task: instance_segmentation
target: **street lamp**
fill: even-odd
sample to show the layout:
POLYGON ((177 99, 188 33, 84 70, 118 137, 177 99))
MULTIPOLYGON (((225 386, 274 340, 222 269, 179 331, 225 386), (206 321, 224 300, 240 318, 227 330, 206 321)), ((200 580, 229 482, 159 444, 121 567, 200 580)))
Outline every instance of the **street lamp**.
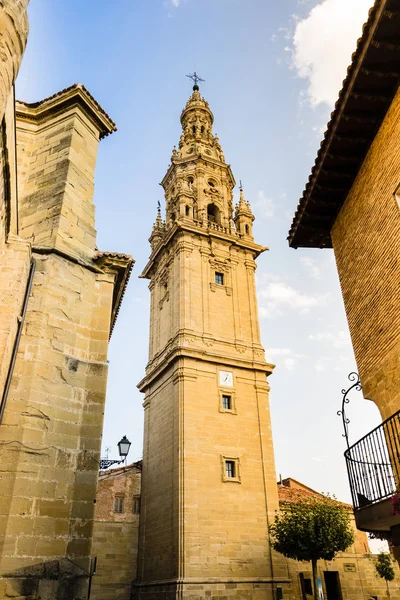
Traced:
POLYGON ((122 439, 119 441, 118 446, 120 456, 122 460, 126 460, 127 455, 128 455, 131 444, 131 443, 125 435, 124 435, 122 439))
POLYGON ((120 460, 114 460, 105 458, 100 459, 100 470, 103 470, 114 464, 119 464, 125 461, 130 449, 131 443, 125 435, 124 435, 122 439, 118 442, 117 447, 118 445, 119 454, 121 458, 120 460))

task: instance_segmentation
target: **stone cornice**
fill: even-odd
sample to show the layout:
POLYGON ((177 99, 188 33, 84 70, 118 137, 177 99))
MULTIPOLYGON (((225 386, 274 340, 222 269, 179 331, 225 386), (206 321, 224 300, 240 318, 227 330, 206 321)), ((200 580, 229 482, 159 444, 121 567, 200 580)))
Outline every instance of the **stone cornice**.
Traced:
POLYGON ((208 227, 205 229, 199 221, 198 224, 182 223, 178 220, 175 225, 169 230, 164 238, 153 251, 147 264, 139 278, 150 278, 152 268, 158 257, 171 241, 178 233, 185 232, 210 238, 215 238, 229 242, 234 246, 251 251, 256 259, 262 252, 269 250, 269 248, 264 246, 259 245, 248 239, 245 240, 240 234, 235 233, 229 233, 208 227))
POLYGON ((219 353, 215 353, 209 350, 203 350, 181 346, 177 347, 174 343, 154 368, 150 369, 144 378, 138 383, 137 387, 141 392, 145 392, 147 388, 151 383, 162 375, 165 371, 169 369, 174 362, 182 358, 192 358, 201 361, 222 365, 229 366, 236 369, 243 369, 264 372, 268 377, 276 366, 263 360, 253 360, 219 353))
POLYGON ((227 164, 214 158, 205 155, 201 153, 199 153, 180 158, 174 156, 172 164, 170 164, 164 177, 160 183, 160 185, 164 188, 167 183, 169 178, 177 166, 193 163, 209 165, 220 168, 227 172, 233 189, 236 184, 236 182, 232 172, 230 164, 227 164))
POLYGON ((111 337, 119 312, 122 302, 129 280, 135 262, 131 256, 126 254, 111 252, 97 252, 92 260, 105 272, 111 273, 115 274, 114 290, 113 295, 111 320, 110 331, 110 337, 111 337))
POLYGON ((100 139, 101 139, 117 130, 116 126, 109 116, 91 94, 82 84, 78 83, 71 86, 49 97, 34 103, 27 103, 20 101, 16 101, 16 118, 25 121, 32 123, 42 123, 71 108, 79 107, 86 115, 98 130, 100 139))

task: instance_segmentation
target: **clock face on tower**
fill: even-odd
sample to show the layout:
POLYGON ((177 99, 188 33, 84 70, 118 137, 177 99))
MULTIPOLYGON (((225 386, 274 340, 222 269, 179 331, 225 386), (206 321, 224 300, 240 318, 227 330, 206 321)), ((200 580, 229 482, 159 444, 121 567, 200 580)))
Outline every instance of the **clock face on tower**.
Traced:
POLYGON ((225 371, 221 370, 219 373, 220 377, 220 385, 223 386, 228 387, 232 387, 233 385, 233 373, 229 371, 225 371))

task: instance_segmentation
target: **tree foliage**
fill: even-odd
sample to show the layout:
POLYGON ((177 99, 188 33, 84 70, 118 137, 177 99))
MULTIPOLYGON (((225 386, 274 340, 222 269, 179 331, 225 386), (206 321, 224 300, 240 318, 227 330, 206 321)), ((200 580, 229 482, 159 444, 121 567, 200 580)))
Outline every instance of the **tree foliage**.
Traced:
POLYGON ((350 516, 348 510, 341 504, 334 499, 326 496, 316 495, 303 498, 296 498, 285 506, 284 510, 276 516, 271 528, 272 540, 272 547, 285 556, 300 561, 315 561, 319 559, 332 560, 337 552, 346 550, 354 541, 354 533, 350 523, 350 516))
POLYGON ((377 560, 375 566, 377 572, 379 576, 387 581, 391 581, 395 578, 395 573, 393 568, 391 555, 387 553, 382 552, 378 554, 377 560))

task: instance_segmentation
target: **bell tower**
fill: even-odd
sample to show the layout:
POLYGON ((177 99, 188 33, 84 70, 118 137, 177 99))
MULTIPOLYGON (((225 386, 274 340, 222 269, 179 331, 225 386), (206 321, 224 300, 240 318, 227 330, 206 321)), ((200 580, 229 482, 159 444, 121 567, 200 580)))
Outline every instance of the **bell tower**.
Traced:
POLYGON ((193 92, 181 114, 182 133, 162 183, 165 192, 166 218, 163 222, 160 207, 150 236, 151 256, 141 276, 150 280, 151 310, 149 359, 145 376, 138 386, 144 394, 145 423, 138 570, 135 597, 168 600, 175 598, 247 598, 272 599, 277 576, 269 543, 269 525, 278 507, 277 491, 269 409, 267 378, 274 366, 266 362, 260 338, 255 282, 255 258, 268 249, 255 243, 252 232, 253 214, 241 187, 239 204, 233 208, 234 176, 225 159, 218 137, 212 131, 214 117, 196 82, 193 92))

